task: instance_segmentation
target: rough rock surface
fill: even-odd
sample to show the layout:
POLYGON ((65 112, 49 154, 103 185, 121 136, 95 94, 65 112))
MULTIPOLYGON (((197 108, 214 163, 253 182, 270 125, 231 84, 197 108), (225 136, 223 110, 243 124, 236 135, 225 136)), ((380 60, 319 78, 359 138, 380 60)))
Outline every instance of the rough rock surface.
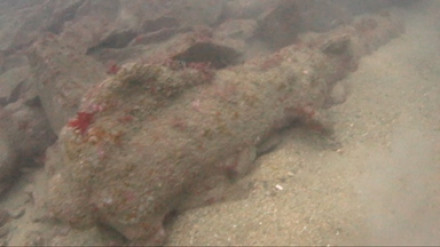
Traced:
POLYGON ((17 153, 13 150, 12 151, 10 147, 8 144, 4 130, 0 132, 0 194, 1 194, 7 190, 10 186, 12 182, 13 178, 16 173, 17 169, 15 163, 17 157, 17 153))
POLYGON ((286 47, 274 54, 249 61, 245 64, 214 70, 204 63, 181 63, 174 61, 162 63, 138 63, 125 66, 113 77, 107 79, 90 89, 83 99, 77 115, 62 130, 59 137, 59 149, 47 164, 49 183, 48 206, 51 213, 60 220, 78 228, 87 229, 98 224, 110 227, 120 233, 133 244, 160 244, 165 236, 162 224, 167 216, 188 206, 206 204, 220 199, 221 189, 236 178, 246 174, 259 151, 259 147, 275 132, 299 119, 319 130, 324 130, 315 119, 319 117, 318 110, 326 105, 336 82, 356 67, 358 59, 364 54, 397 35, 402 28, 392 21, 388 15, 360 19, 350 27, 341 28, 329 33, 307 37, 306 45, 295 45, 286 47))
MULTIPOLYGON (((24 103, 20 101, 13 103, 7 105, 1 113, 0 127, 6 131, 7 138, 11 148, 20 153, 21 159, 32 159, 40 155, 44 154, 46 148, 55 141, 55 136, 49 127, 47 119, 41 107, 38 103, 38 99, 37 102, 30 102, 24 103)), ((32 163, 27 162, 29 166, 32 163)))
POLYGON ((105 78, 105 73, 102 65, 91 58, 80 54, 53 35, 48 34, 40 39, 32 46, 28 56, 35 76, 34 79, 42 104, 50 122, 51 126, 55 133, 58 133, 61 128, 67 121, 77 110, 80 99, 85 91, 94 83, 105 78))
MULTIPOLYGON (((97 61, 91 51, 124 50, 130 43, 135 41, 136 35, 146 35, 152 43, 163 41, 180 32, 187 31, 195 25, 211 25, 218 21, 222 12, 223 1, 203 1, 199 0, 163 3, 162 1, 119 1, 92 1, 84 0, 62 1, 57 0, 41 1, 16 0, 18 1, 1 1, 0 6, 0 98, 1 115, 0 124, 2 150, 2 159, 0 166, 3 172, 0 181, 3 191, 16 179, 12 179, 21 167, 35 164, 41 164, 44 160, 43 154, 48 145, 52 143, 61 128, 77 111, 83 93, 94 83, 101 81, 106 77, 106 73, 111 74, 118 70, 118 64, 127 62, 119 56, 109 56, 97 61), (201 11, 207 15, 193 15, 201 11)), ((141 54, 123 51, 128 60, 138 58, 141 54)), ((142 47, 149 42, 143 42, 142 47)))
POLYGON ((0 135, 2 150, 2 157, 0 163, 1 174, 0 179, 5 188, 16 179, 19 169, 24 166, 31 166, 40 165, 44 163, 43 155, 47 147, 53 144, 56 138, 49 126, 48 122, 42 109, 38 102, 28 102, 18 101, 8 105, 0 110, 0 135))
POLYGON ((2 67, 3 73, 0 74, 0 127, 1 151, 0 168, 1 172, 0 179, 0 193, 7 190, 19 176, 19 169, 24 166, 30 166, 41 165, 45 162, 42 158, 47 147, 55 142, 55 136, 50 127, 33 84, 30 75, 30 70, 25 57, 21 55, 17 56, 10 56, 2 62, 2 67))

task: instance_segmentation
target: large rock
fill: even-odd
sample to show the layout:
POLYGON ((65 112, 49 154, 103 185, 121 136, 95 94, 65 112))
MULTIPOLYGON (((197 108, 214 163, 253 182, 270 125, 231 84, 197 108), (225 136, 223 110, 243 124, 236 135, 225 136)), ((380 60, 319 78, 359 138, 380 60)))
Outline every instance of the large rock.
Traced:
POLYGON ((15 181, 21 167, 39 165, 43 164, 43 158, 46 148, 55 142, 56 137, 50 128, 44 113, 37 99, 26 102, 19 100, 0 109, 0 193, 4 192, 15 181))
POLYGON ((38 92, 43 107, 54 132, 58 133, 61 128, 67 121, 77 111, 80 100, 84 93, 90 86, 106 77, 104 68, 100 63, 89 57, 77 52, 77 50, 68 45, 58 38, 48 33, 46 37, 42 37, 33 45, 28 54, 29 59, 34 77, 34 82, 38 92))
POLYGON ((26 163, 22 165, 32 165, 32 160, 44 154, 45 150, 49 145, 53 144, 56 138, 50 127, 47 119, 42 108, 37 99, 33 101, 25 102, 21 101, 21 100, 7 105, 2 112, 1 116, 0 125, 1 128, 7 130, 5 134, 9 147, 20 155, 20 160, 26 163))
POLYGON ((16 180, 20 168, 24 166, 33 166, 37 164, 43 164, 42 159, 45 149, 55 141, 55 136, 51 130, 31 80, 30 75, 30 70, 25 56, 15 56, 11 55, 5 59, 2 68, 6 71, 0 75, 0 151, 1 155, 0 162, 0 193, 5 191, 16 180))
MULTIPOLYGON (((81 1, 77 4, 72 6, 77 8, 71 10, 71 15, 67 15, 69 18, 67 21, 65 16, 64 19, 63 25, 57 25, 56 21, 48 30, 59 32, 59 39, 61 40, 72 49, 79 54, 85 54, 89 48, 95 46, 101 42, 109 32, 113 31, 116 27, 115 23, 118 19, 118 13, 122 12, 120 9, 120 4, 118 0, 93 1, 87 0, 89 1, 81 1)), ((63 13, 67 12, 62 9, 57 12, 63 13)), ((58 14, 62 17, 66 15, 58 14)), ((63 1, 67 3, 72 1, 63 1)))
POLYGON ((20 49, 30 44, 38 35, 41 29, 51 12, 51 8, 41 8, 41 6, 45 4, 43 0, 29 1, 20 0, 16 1, 2 1, 0 4, 0 50, 8 50, 12 52, 15 50, 20 49))
POLYGON ((286 47, 274 54, 249 61, 242 65, 230 66, 217 71, 206 63, 189 60, 191 53, 183 53, 164 63, 128 64, 114 76, 92 87, 84 97, 77 113, 60 132, 57 151, 51 152, 47 165, 47 170, 50 177, 47 204, 51 213, 63 222, 80 229, 87 229, 101 224, 120 233, 132 244, 161 244, 165 236, 162 225, 165 218, 172 213, 194 205, 200 205, 218 200, 223 189, 233 180, 245 174, 250 169, 253 161, 272 134, 298 120, 322 130, 317 119, 319 115, 318 110, 331 102, 331 93, 337 82, 354 69, 360 56, 399 34, 401 30, 388 16, 378 16, 360 20, 351 27, 345 27, 326 34, 307 36, 305 45, 286 47), (365 27, 363 23, 377 23, 365 27))

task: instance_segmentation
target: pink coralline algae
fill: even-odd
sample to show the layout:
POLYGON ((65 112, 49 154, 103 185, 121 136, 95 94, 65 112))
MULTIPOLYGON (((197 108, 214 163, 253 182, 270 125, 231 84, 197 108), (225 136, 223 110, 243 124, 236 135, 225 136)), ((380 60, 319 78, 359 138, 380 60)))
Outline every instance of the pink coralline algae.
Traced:
POLYGON ((77 112, 77 114, 76 118, 71 120, 68 122, 68 126, 78 130, 80 130, 81 134, 84 134, 89 126, 92 122, 93 118, 93 113, 83 112, 77 112))
POLYGON ((107 68, 106 73, 109 75, 114 75, 118 73, 120 69, 120 67, 118 63, 114 60, 110 60, 109 62, 108 60, 107 66, 106 64, 107 68))

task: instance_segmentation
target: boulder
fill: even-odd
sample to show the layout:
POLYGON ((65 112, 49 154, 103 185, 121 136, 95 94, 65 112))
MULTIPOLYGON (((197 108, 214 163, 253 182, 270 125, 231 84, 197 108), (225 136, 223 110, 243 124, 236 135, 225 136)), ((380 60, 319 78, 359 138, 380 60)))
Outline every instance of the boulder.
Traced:
POLYGON ((35 42, 28 53, 29 60, 32 70, 34 83, 37 89, 41 102, 50 124, 54 132, 58 133, 62 126, 66 124, 68 119, 74 115, 78 108, 80 100, 84 93, 92 84, 101 80, 106 77, 104 68, 100 63, 89 57, 80 53, 57 37, 49 34, 35 42))
MULTIPOLYGON (((319 121, 319 110, 338 100, 330 100, 340 89, 334 85, 355 68, 360 57, 402 32, 401 26, 389 16, 381 15, 359 19, 351 26, 342 27, 325 34, 312 34, 306 37, 307 44, 288 46, 269 56, 256 58, 240 64, 219 63, 223 66, 212 66, 208 63, 190 59, 200 56, 206 59, 207 55, 196 55, 189 49, 161 62, 127 64, 113 76, 90 88, 84 97, 76 115, 61 130, 58 142, 58 151, 52 152, 46 165, 49 177, 47 205, 51 215, 77 229, 90 229, 97 226, 104 226, 118 232, 133 245, 161 244, 166 236, 163 227, 163 222, 168 216, 192 206, 208 204, 219 200, 224 189, 238 178, 247 174, 258 154, 268 149, 267 144, 273 134, 299 120, 319 131, 325 132, 325 127, 319 121), (365 22, 378 24, 366 31, 355 28, 365 22)), ((213 43, 195 43, 195 45, 208 45, 212 49, 213 43)))

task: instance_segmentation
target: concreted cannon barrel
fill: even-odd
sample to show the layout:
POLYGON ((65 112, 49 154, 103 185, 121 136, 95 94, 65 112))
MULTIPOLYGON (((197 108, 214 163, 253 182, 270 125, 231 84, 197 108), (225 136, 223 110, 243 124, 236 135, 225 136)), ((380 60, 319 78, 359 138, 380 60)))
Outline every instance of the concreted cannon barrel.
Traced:
POLYGON ((196 205, 215 201, 221 187, 250 170, 260 148, 273 134, 297 120, 312 121, 317 117, 317 111, 332 104, 331 92, 339 80, 355 69, 360 58, 389 41, 403 31, 402 25, 388 13, 372 16, 364 16, 354 21, 352 25, 343 26, 327 33, 307 34, 302 37, 303 42, 285 47, 268 56, 256 58, 241 64, 217 70, 203 64, 181 65, 177 66, 173 63, 138 63, 125 65, 116 75, 105 80, 90 89, 83 99, 78 113, 61 131, 57 145, 49 154, 47 169, 50 177, 48 199, 49 209, 55 217, 77 228, 86 228, 97 225, 109 226, 135 244, 160 244, 165 236, 162 226, 165 216, 190 204, 196 205))

